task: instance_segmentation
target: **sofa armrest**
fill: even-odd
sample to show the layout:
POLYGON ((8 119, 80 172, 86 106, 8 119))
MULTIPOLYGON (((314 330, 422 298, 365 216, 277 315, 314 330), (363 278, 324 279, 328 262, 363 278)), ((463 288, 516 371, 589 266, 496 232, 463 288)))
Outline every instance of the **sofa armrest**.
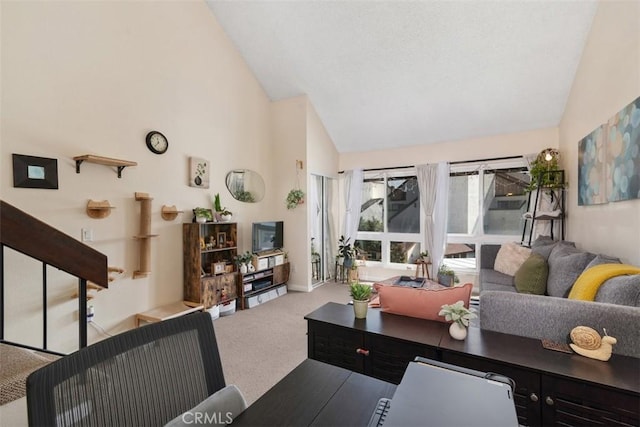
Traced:
POLYGON ((607 334, 617 338, 617 343, 613 348, 613 353, 627 356, 640 357, 640 336, 637 332, 637 326, 640 322, 640 308, 633 307, 545 296, 494 291, 484 291, 480 297, 480 327, 487 330, 539 339, 545 338, 560 342, 567 342, 568 335, 573 328, 580 325, 591 327, 603 335, 603 327, 607 329, 607 334))

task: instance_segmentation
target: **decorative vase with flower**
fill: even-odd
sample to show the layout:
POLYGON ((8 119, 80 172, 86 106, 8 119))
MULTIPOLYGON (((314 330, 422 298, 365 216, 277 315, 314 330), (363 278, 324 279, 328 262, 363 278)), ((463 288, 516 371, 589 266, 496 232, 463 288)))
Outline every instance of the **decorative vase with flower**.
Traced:
POLYGON ((467 335, 467 330, 470 320, 477 317, 473 308, 466 308, 463 301, 460 300, 453 304, 447 305, 448 304, 442 305, 441 309, 438 315, 444 317, 447 322, 452 322, 449 328, 449 332, 452 338, 458 340, 464 340, 467 335))

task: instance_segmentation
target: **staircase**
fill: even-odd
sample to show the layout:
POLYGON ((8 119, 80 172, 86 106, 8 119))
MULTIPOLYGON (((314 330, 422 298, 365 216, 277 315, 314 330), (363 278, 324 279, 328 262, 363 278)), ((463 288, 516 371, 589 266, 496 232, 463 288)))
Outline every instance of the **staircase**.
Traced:
POLYGON ((87 281, 92 282, 104 288, 108 287, 108 275, 107 256, 35 218, 6 202, 0 200, 0 342, 26 347, 18 343, 7 342, 4 338, 5 327, 4 292, 4 246, 8 247, 26 256, 42 262, 43 330, 43 343, 41 349, 47 350, 47 283, 46 266, 52 266, 78 278, 79 314, 79 344, 81 348, 87 346, 87 324, 85 320, 87 315, 87 281))

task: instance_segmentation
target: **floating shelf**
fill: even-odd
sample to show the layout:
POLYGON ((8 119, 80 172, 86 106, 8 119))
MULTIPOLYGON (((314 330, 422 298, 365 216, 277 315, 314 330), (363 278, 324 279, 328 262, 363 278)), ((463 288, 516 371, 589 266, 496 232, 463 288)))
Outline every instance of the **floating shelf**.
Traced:
POLYGON ((115 207, 110 205, 110 202, 107 200, 99 201, 89 200, 86 207, 86 213, 90 218, 99 219, 105 218, 109 216, 112 208, 113 210, 115 207))
POLYGON ((137 162, 104 157, 100 156, 92 155, 83 155, 79 156, 73 157, 76 163, 76 173, 80 173, 80 165, 85 161, 90 163, 94 163, 109 166, 115 166, 117 169, 118 178, 121 178, 121 174, 123 169, 128 166, 136 166, 137 162))
POLYGON ((178 211, 175 205, 163 205, 161 209, 161 216, 164 220, 169 221, 175 220, 177 217, 179 213, 183 213, 182 209, 178 211))

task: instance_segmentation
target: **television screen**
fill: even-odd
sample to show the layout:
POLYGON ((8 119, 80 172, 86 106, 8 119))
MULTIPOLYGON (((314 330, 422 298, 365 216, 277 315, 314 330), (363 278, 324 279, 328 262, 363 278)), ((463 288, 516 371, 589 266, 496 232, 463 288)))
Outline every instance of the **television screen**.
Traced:
POLYGON ((257 253, 277 249, 281 249, 283 246, 283 221, 272 221, 268 222, 263 222, 253 223, 252 228, 252 252, 257 253))

